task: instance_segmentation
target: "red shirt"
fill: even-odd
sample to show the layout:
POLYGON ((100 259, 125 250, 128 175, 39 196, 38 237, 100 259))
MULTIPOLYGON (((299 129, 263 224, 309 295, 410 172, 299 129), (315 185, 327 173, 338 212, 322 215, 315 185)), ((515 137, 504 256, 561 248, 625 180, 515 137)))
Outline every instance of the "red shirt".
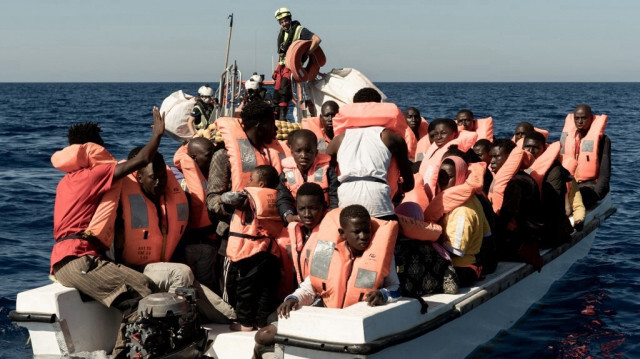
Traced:
POLYGON ((100 256, 99 249, 89 241, 78 239, 68 239, 58 242, 58 240, 70 235, 81 233, 87 228, 97 208, 104 193, 108 191, 111 187, 115 167, 115 163, 111 164, 102 164, 68 173, 62 178, 57 187, 54 211, 54 238, 57 242, 53 248, 51 258, 51 270, 53 274, 53 266, 58 262, 68 256, 79 257, 85 255, 100 256))

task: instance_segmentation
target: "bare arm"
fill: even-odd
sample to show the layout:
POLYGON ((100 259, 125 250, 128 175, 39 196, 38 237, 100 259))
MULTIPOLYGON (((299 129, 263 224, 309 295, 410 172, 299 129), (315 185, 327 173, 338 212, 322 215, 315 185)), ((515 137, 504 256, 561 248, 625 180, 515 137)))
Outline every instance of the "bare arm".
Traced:
POLYGON ((310 54, 311 53, 316 50, 319 46, 322 40, 315 34, 314 34, 311 39, 311 45, 309 49, 310 54))
POLYGON ((125 162, 117 164, 114 171, 113 180, 115 181, 122 178, 135 171, 136 171, 145 166, 152 161, 156 153, 160 143, 162 135, 164 134, 165 124, 164 120, 165 116, 164 114, 160 115, 158 107, 153 107, 153 117, 152 136, 148 143, 143 148, 134 158, 125 162))
POLYGON ((334 137, 334 138, 327 147, 326 154, 332 157, 334 161, 336 157, 342 141, 344 137, 345 133, 343 133, 339 135, 334 137))
POLYGON ((381 137, 382 141, 389 150, 394 158, 396 159, 403 181, 402 187, 404 191, 411 191, 414 186, 414 178, 412 168, 412 164, 408 158, 408 147, 403 137, 389 130, 382 130, 381 137))
POLYGON ((188 119, 187 124, 189 130, 192 136, 196 134, 196 131, 194 123, 196 119, 192 116, 191 115, 188 119))

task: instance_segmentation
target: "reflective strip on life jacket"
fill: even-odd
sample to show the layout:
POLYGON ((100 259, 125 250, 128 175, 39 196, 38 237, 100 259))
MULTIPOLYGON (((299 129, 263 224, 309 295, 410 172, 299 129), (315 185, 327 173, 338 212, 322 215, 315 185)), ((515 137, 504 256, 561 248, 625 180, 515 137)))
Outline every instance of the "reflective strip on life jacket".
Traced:
POLYGON ((235 211, 232 217, 229 230, 229 240, 227 245, 226 254, 229 259, 234 262, 250 257, 262 251, 269 251, 278 257, 280 252, 277 245, 272 243, 281 233, 284 225, 279 215, 276 204, 277 190, 268 188, 248 187, 244 191, 247 195, 250 206, 250 212, 239 210, 235 211))
POLYGON ((222 135, 229 158, 231 169, 231 177, 232 191, 242 191, 246 186, 249 181, 251 171, 256 167, 260 165, 272 165, 279 172, 281 171, 280 154, 278 151, 280 144, 274 143, 267 145, 264 151, 267 153, 261 153, 253 146, 243 130, 240 119, 225 117, 221 117, 216 120, 216 125, 218 130, 222 135))
POLYGON ((130 266, 138 266, 150 263, 169 261, 176 247, 187 227, 189 219, 189 208, 185 193, 181 188, 170 169, 166 166, 167 176, 167 183, 164 194, 160 200, 161 212, 165 217, 167 228, 161 229, 161 220, 158 216, 156 205, 144 195, 140 186, 136 179, 135 172, 122 179, 123 183, 120 201, 123 210, 122 214, 124 223, 124 246, 122 254, 123 264, 130 266))

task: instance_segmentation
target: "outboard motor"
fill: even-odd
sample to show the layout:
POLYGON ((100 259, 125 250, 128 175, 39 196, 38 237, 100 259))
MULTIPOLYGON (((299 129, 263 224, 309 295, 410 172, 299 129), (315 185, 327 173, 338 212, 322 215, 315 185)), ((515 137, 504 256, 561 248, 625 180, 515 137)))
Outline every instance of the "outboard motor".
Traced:
POLYGON ((137 311, 139 318, 134 322, 127 325, 125 335, 126 345, 129 349, 128 358, 137 359, 166 358, 164 359, 201 358, 206 338, 206 332, 201 328, 195 304, 196 300, 195 290, 191 288, 178 288, 175 293, 158 293, 152 294, 140 300, 137 311))

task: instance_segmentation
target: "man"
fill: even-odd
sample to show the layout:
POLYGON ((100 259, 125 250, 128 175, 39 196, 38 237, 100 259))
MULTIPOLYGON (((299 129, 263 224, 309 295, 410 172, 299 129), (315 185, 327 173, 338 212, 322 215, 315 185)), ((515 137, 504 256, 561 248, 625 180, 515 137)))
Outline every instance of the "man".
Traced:
POLYGON ((516 127, 514 133, 513 142, 517 143, 520 139, 524 138, 526 134, 530 133, 535 131, 535 128, 531 123, 527 122, 520 122, 516 127))
MULTIPOLYGON (((224 263, 228 269, 229 263, 225 257, 229 225, 233 212, 244 204, 246 197, 242 192, 249 180, 251 171, 259 165, 270 165, 281 171, 280 155, 271 145, 277 130, 272 110, 268 104, 262 101, 253 101, 246 104, 242 112, 242 124, 235 119, 227 118, 219 118, 216 122, 224 140, 225 148, 217 151, 212 157, 208 176, 207 191, 207 208, 212 222, 218 220, 216 234, 221 240, 218 252, 220 256, 218 263, 224 263)), ((227 277, 223 274, 218 277, 222 280, 220 286, 223 291, 223 297, 228 303, 233 304, 234 298, 224 291, 226 287, 225 281, 227 277)), ((220 268, 217 270, 227 273, 220 268)))
MULTIPOLYGON (((54 237, 56 242, 51 253, 51 272, 62 285, 75 288, 108 307, 115 307, 123 312, 125 321, 130 320, 140 299, 158 290, 156 286, 149 278, 134 270, 114 263, 104 259, 103 253, 111 244, 115 214, 115 208, 105 209, 112 212, 112 216, 104 216, 105 221, 100 221, 97 213, 104 195, 110 194, 111 188, 117 189, 119 180, 149 164, 155 155, 164 131, 164 117, 160 115, 158 108, 154 106, 153 117, 152 137, 144 148, 131 160, 118 164, 104 148, 98 125, 90 122, 71 126, 68 133, 69 147, 52 155, 52 162, 55 167, 67 173, 60 181, 57 187, 54 211, 54 237)), ((124 326, 124 321, 113 352, 114 356, 124 349, 122 338, 124 326)), ((119 196, 119 191, 112 191, 119 196)))
POLYGON ((285 67, 285 57, 290 45, 295 41, 300 40, 312 40, 308 53, 312 53, 319 47, 321 40, 318 36, 303 26, 297 21, 292 21, 290 9, 286 8, 279 8, 275 13, 275 17, 281 27, 279 33, 277 41, 279 60, 278 65, 274 71, 272 78, 275 80, 274 93, 274 103, 278 105, 279 109, 279 120, 285 122, 288 110, 288 105, 292 98, 292 93, 290 80, 291 71, 285 67))
POLYGON ((406 120, 409 127, 413 132, 417 140, 419 140, 423 137, 428 135, 428 123, 422 118, 419 110, 415 107, 408 107, 405 111, 404 115, 406 120))
MULTIPOLYGON (((392 201, 391 185, 390 181, 397 182, 397 178, 389 180, 387 176, 392 158, 397 162, 397 170, 403 179, 402 187, 405 192, 412 190, 414 186, 414 178, 408 156, 408 148, 404 138, 400 135, 390 130, 380 126, 352 128, 334 137, 326 152, 336 159, 342 174, 338 178, 341 184, 338 188, 339 208, 354 204, 359 204, 365 207, 371 216, 380 219, 388 220, 396 218, 392 201)), ((380 111, 375 108, 390 110, 390 104, 380 104, 381 96, 374 88, 365 88, 358 91, 354 96, 352 105, 342 107, 347 110, 343 115, 349 121, 349 111, 358 112, 364 111, 380 111)), ((389 113, 388 122, 393 123, 396 119, 389 113)), ((403 121, 401 111, 395 107, 401 119, 403 121)))
POLYGON ((315 134, 318 140, 317 148, 319 153, 325 153, 328 145, 334 137, 333 124, 333 119, 339 111, 339 106, 335 101, 329 100, 324 103, 321 107, 321 113, 320 117, 309 117, 302 119, 302 127, 311 131, 315 134))
MULTIPOLYGON (((532 154, 538 163, 534 163, 533 167, 540 168, 540 172, 545 170, 541 166, 547 167, 546 171, 542 180, 541 192, 542 196, 543 216, 545 225, 542 246, 547 247, 551 247, 559 245, 570 240, 570 234, 573 230, 570 222, 565 213, 565 198, 567 194, 567 182, 571 182, 571 178, 569 172, 563 168, 561 164, 557 159, 559 148, 557 144, 549 148, 549 153, 545 156, 541 156, 546 152, 545 139, 541 133, 534 131, 525 135, 522 149, 532 154), (544 160, 544 164, 539 162, 544 160)), ((576 222, 576 226, 580 226, 580 223, 576 222)))
POLYGON ((561 139, 564 154, 563 165, 573 173, 578 183, 584 204, 587 209, 591 208, 609 192, 609 188, 611 168, 611 141, 604 133, 607 121, 607 115, 593 116, 590 106, 583 104, 576 107, 573 116, 575 130, 563 131, 561 139), (566 164, 571 160, 577 161, 577 167, 573 166, 566 164))
POLYGON ((194 107, 187 122, 188 128, 194 136, 197 131, 208 127, 214 108, 214 101, 213 99, 214 91, 207 83, 199 88, 198 92, 199 96, 196 100, 194 107))
POLYGON ((487 139, 492 142, 493 138, 493 120, 491 117, 480 119, 475 119, 474 115, 472 111, 467 109, 462 109, 457 113, 456 118, 457 125, 459 126, 459 130, 464 130, 474 132, 476 132, 478 136, 478 139, 487 139))
MULTIPOLYGON (((542 262, 539 252, 539 244, 543 234, 543 209, 537 184, 532 177, 523 171, 522 167, 527 165, 524 160, 514 157, 515 161, 511 161, 510 165, 514 165, 518 168, 508 181, 503 193, 503 201, 497 213, 496 226, 496 233, 501 260, 512 260, 523 261, 533 265, 536 270, 541 270, 542 262)), ((509 139, 497 139, 492 143, 490 168, 494 174, 494 183, 503 176, 504 171, 499 171, 513 154, 525 157, 521 150, 512 154, 516 144, 509 139)), ((490 198, 495 198, 497 189, 490 193, 490 198)))

